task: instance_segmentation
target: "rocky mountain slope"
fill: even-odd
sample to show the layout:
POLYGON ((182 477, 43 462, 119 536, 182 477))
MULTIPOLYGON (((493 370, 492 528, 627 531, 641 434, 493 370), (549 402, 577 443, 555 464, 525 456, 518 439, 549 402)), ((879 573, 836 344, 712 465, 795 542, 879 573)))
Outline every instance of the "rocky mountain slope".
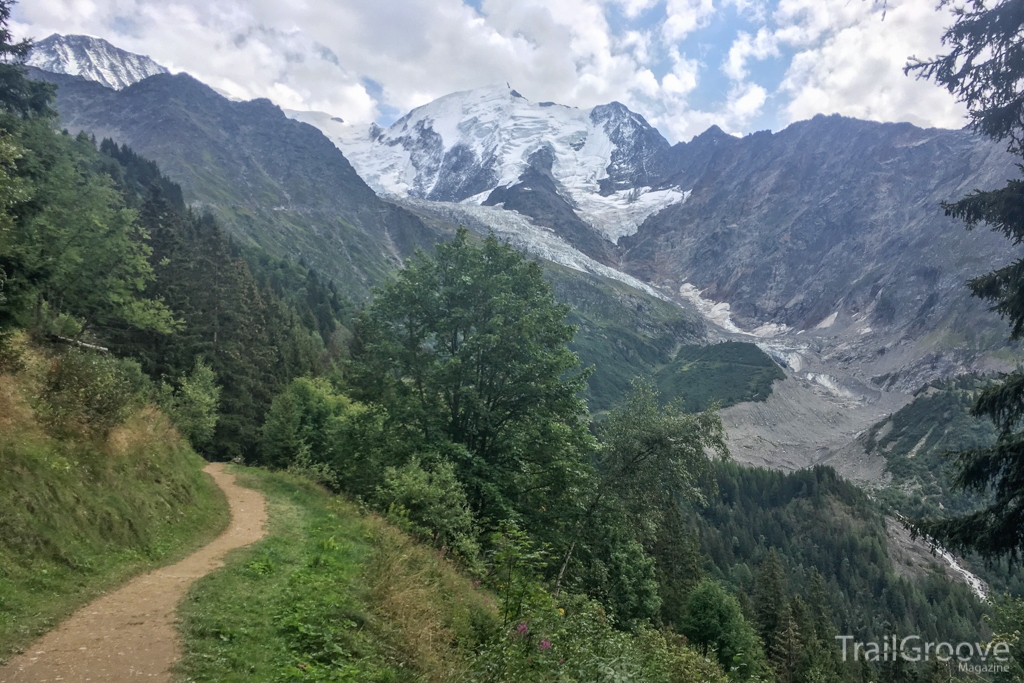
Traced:
POLYGON ((980 231, 970 234, 943 214, 940 203, 979 188, 995 187, 1020 173, 1001 148, 969 133, 820 116, 775 133, 764 132, 738 139, 714 127, 689 142, 671 146, 639 116, 617 103, 584 111, 548 103, 531 103, 506 85, 450 95, 416 109, 385 130, 352 126, 315 113, 290 113, 319 127, 342 149, 372 186, 424 212, 469 215, 530 249, 566 264, 585 262, 636 278, 657 294, 706 317, 712 337, 757 343, 786 369, 789 381, 764 402, 739 405, 724 411, 737 456, 750 462, 789 468, 807 466, 841 450, 863 430, 903 406, 922 383, 955 374, 1004 368, 1020 357, 998 319, 968 295, 964 281, 1019 256, 999 236, 980 231))
POLYGON ((182 186, 188 204, 214 212, 239 239, 255 241, 274 255, 300 257, 343 285, 349 294, 360 298, 418 245, 430 245, 438 235, 410 212, 379 198, 358 176, 343 155, 315 128, 289 119, 270 101, 232 102, 186 74, 159 74, 117 91, 86 79, 34 70, 35 76, 58 84, 57 106, 63 125, 73 132, 86 131, 98 138, 109 137, 158 162, 163 171, 182 186))
POLYGON ((117 48, 105 40, 89 36, 54 34, 36 43, 27 64, 45 71, 68 75, 78 75, 116 90, 120 90, 153 75, 169 73, 167 69, 146 56, 134 54, 117 48))
POLYGON ((662 187, 662 179, 669 172, 670 144, 642 117, 617 102, 584 110, 549 102, 533 103, 505 84, 448 95, 411 111, 386 129, 350 125, 314 112, 294 112, 290 115, 318 126, 338 145, 369 184, 383 194, 437 201, 503 205, 537 220, 595 258, 608 259, 607 249, 622 235, 631 234, 648 215, 686 198, 677 187, 662 187), (544 199, 531 205, 528 196, 542 194, 544 199))
MULTIPOLYGON (((939 204, 977 188, 995 187, 1020 173, 1001 148, 966 132, 820 116, 780 131, 737 138, 714 127, 689 142, 671 145, 639 115, 616 103, 582 110, 547 102, 533 103, 506 85, 448 95, 410 112, 387 128, 356 126, 319 112, 288 112, 291 122, 270 102, 231 103, 186 76, 156 76, 117 92, 77 79, 47 75, 62 82, 58 105, 68 125, 129 143, 184 185, 190 203, 213 208, 233 230, 279 252, 300 255, 354 287, 364 289, 414 245, 428 242, 460 223, 483 235, 490 231, 573 272, 614 279, 641 294, 677 306, 688 331, 654 354, 634 348, 624 355, 647 375, 668 366, 686 343, 729 340, 756 344, 785 370, 787 377, 764 402, 735 404, 723 413, 740 460, 786 468, 804 467, 842 452, 860 432, 907 404, 921 383, 960 373, 999 370, 1021 358, 997 318, 968 296, 964 281, 1019 256, 999 237, 982 230, 971 234, 943 215, 939 204)), ((581 319, 581 329, 599 330, 608 345, 619 335, 581 319)), ((628 363, 607 375, 606 386, 621 386, 628 363)))

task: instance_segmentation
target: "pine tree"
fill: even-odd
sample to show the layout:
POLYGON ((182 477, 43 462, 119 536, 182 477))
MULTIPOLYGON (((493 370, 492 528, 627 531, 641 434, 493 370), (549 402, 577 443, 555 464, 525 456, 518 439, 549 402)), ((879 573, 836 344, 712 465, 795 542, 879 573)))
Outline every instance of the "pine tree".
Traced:
MULTIPOLYGON (((14 0, 0 0, 0 111, 23 118, 38 116, 51 118, 57 116, 51 106, 56 87, 46 82, 30 80, 25 77, 24 63, 32 48, 32 40, 24 39, 15 43, 9 27, 12 9, 15 4, 14 0)), ((0 121, 0 129, 10 129, 11 123, 0 121)))
MULTIPOLYGON (((995 140, 1007 142, 1010 154, 1024 156, 1024 81, 1021 77, 1021 65, 1024 61, 1024 0, 969 0, 957 11, 955 23, 944 33, 943 42, 951 51, 930 60, 913 60, 906 69, 937 82, 967 106, 975 130, 995 140)), ((979 511, 952 519, 917 521, 914 532, 938 539, 946 546, 961 550, 975 550, 984 555, 1019 557, 1024 547, 1024 433, 1020 429, 1024 411, 1024 373, 1017 371, 981 394, 972 408, 972 415, 990 418, 999 431, 996 445, 956 453, 954 482, 959 488, 989 497, 987 506, 979 511)), ((1014 180, 999 190, 977 191, 956 202, 943 205, 947 215, 962 219, 970 231, 983 223, 1004 234, 1015 247, 1024 242, 1024 181, 1014 180)), ((971 294, 992 303, 992 309, 1010 322, 1012 340, 1024 339, 1024 259, 1019 258, 1011 264, 970 281, 971 294)))
POLYGON ((773 662, 776 656, 775 647, 776 634, 785 628, 784 622, 789 614, 785 573, 775 548, 771 548, 761 566, 755 581, 754 607, 762 639, 765 644, 766 653, 773 662))
POLYGON ((769 659, 775 672, 778 683, 793 683, 802 656, 802 636, 791 604, 783 604, 775 630, 770 634, 769 651, 769 659))

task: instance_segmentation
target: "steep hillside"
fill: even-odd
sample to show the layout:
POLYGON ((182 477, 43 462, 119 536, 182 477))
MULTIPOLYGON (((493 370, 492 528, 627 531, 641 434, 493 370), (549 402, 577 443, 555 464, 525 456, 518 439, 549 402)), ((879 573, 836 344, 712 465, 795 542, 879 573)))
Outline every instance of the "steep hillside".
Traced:
POLYGON ((210 209, 236 237, 260 245, 274 255, 301 258, 343 285, 346 292, 361 297, 417 245, 433 243, 437 236, 412 214, 381 199, 361 180, 341 153, 315 128, 290 120, 270 101, 232 102, 187 75, 157 75, 118 91, 79 78, 33 70, 32 76, 59 84, 57 105, 64 126, 73 131, 86 131, 98 138, 108 137, 159 163, 162 171, 182 186, 187 203, 210 209))
MULTIPOLYGON (((681 346, 705 341, 706 330, 703 319, 668 302, 652 297, 623 283, 552 264, 547 267, 546 276, 559 300, 570 304, 569 322, 577 326, 577 334, 570 347, 579 355, 583 366, 594 366, 587 394, 589 408, 593 412, 605 411, 621 401, 629 391, 633 380, 641 376, 651 377, 661 368, 672 362, 681 346)), ((678 388, 670 388, 662 394, 667 401, 680 396, 678 388)))
POLYGON ((706 300, 729 303, 734 324, 749 331, 768 323, 780 326, 794 344, 793 332, 814 333, 827 357, 841 367, 855 366, 861 378, 882 387, 913 390, 924 381, 972 366, 980 355, 1002 345, 1004 333, 997 319, 968 297, 964 281, 1014 258, 1003 239, 983 231, 969 235, 959 223, 943 216, 940 202, 960 197, 975 188, 993 187, 1020 173, 1000 147, 964 131, 920 129, 908 124, 882 124, 820 115, 775 134, 763 132, 739 140, 713 129, 676 149, 678 173, 673 179, 692 191, 687 202, 650 217, 635 235, 623 238, 623 269, 674 292, 684 285, 694 286, 706 300))
POLYGON ((201 470, 205 464, 160 412, 152 407, 140 407, 106 431, 98 431, 96 421, 78 423, 73 430, 58 429, 52 406, 60 400, 44 379, 67 358, 27 346, 23 334, 7 334, 0 338, 0 631, 0 661, 102 591, 132 575, 174 559, 210 540, 227 525, 229 513, 221 492, 201 470))
POLYGON ((452 680, 538 682, 607 680, 607 671, 616 671, 626 680, 665 683, 694 680, 726 683, 725 671, 679 639, 647 627, 635 633, 616 631, 604 610, 584 600, 544 603, 542 588, 528 584, 528 565, 538 557, 515 556, 520 569, 507 568, 511 584, 502 584, 494 569, 481 580, 441 552, 400 528, 402 517, 381 518, 292 474, 239 469, 240 481, 267 494, 270 505, 269 538, 235 557, 224 570, 200 580, 182 606, 182 631, 185 653, 177 672, 190 679, 229 682, 325 681, 414 682, 445 683, 452 680))
POLYGON ((765 565, 777 561, 785 591, 803 595, 807 602, 813 601, 817 577, 839 633, 861 633, 868 639, 883 637, 890 632, 916 633, 929 638, 970 638, 977 633, 984 609, 963 581, 944 568, 942 560, 927 555, 927 545, 914 567, 898 566, 897 555, 891 550, 885 519, 869 496, 825 466, 788 474, 724 463, 715 468, 718 494, 697 512, 698 535, 711 573, 756 599, 765 590, 765 565))

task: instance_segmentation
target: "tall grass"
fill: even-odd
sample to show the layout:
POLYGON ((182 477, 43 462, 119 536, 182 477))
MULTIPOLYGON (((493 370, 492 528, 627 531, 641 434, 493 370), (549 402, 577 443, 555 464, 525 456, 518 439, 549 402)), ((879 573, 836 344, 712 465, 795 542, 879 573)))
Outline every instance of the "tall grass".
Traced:
POLYGON ((101 435, 78 434, 57 436, 41 425, 35 409, 40 393, 42 371, 50 361, 48 356, 24 345, 15 371, 0 373, 0 659, 16 652, 93 597, 141 571, 172 561, 213 538, 226 526, 230 515, 222 492, 201 470, 204 464, 159 411, 151 407, 142 408, 101 435))
POLYGON ((478 632, 488 632, 497 626, 491 598, 428 547, 419 545, 375 515, 363 513, 352 504, 331 495, 296 475, 242 469, 239 481, 267 494, 270 514, 270 533, 264 541, 235 555, 225 569, 198 581, 181 609, 186 654, 179 666, 180 681, 291 681, 456 681, 465 678, 478 632))

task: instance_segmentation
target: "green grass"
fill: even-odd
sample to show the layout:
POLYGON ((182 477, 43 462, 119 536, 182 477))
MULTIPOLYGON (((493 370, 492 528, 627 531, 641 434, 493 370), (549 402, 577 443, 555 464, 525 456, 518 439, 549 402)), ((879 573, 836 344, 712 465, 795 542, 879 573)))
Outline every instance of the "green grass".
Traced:
POLYGON ((548 264, 545 273, 559 300, 572 306, 567 320, 579 328, 570 348, 578 354, 583 365, 594 367, 586 394, 590 411, 597 415, 620 403, 631 390, 631 384, 637 377, 654 377, 664 404, 679 399, 687 411, 698 412, 717 402, 723 408, 743 401, 764 401, 771 394, 773 381, 785 378, 785 374, 774 361, 754 344, 737 342, 698 346, 704 335, 704 322, 673 303, 658 299, 622 283, 548 264))
POLYGON ((205 464, 171 428, 166 418, 154 409, 146 409, 112 431, 107 439, 53 438, 36 425, 28 398, 33 386, 26 376, 0 375, 0 660, 18 651, 89 600, 138 573, 175 560, 214 538, 226 526, 230 516, 222 491, 201 470, 205 464))
POLYGON ((785 374, 777 364, 754 344, 739 342, 726 342, 705 346, 686 346, 681 348, 672 362, 659 370, 654 377, 663 401, 680 400, 687 411, 694 412, 706 409, 716 402, 723 408, 743 401, 764 401, 771 395, 773 381, 785 378, 785 374))
POLYGON ((553 264, 546 264, 546 276, 559 300, 572 306, 567 321, 577 326, 577 333, 570 346, 579 356, 583 365, 594 367, 586 396, 591 413, 600 413, 621 402, 629 392, 634 378, 651 376, 661 367, 671 362, 674 353, 680 346, 698 341, 703 335, 703 321, 674 304, 656 298, 619 282, 579 272, 553 264))
POLYGON ((397 529, 301 479, 285 473, 238 469, 240 484, 263 491, 269 503, 269 536, 257 545, 235 552, 224 569, 198 581, 179 611, 186 654, 178 666, 179 681, 433 681, 450 680, 468 669, 471 653, 468 648, 496 628, 493 599, 452 568, 434 550, 415 544, 397 529))

